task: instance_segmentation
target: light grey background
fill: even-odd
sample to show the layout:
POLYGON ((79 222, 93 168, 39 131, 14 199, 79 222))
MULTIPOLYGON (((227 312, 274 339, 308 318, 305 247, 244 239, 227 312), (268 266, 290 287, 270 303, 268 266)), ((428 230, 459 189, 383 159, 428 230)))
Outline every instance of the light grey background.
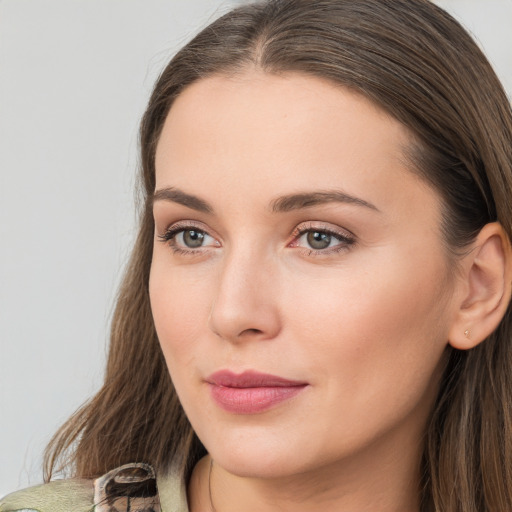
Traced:
MULTIPOLYGON (((239 0, 0 0, 0 494, 41 481, 41 452, 55 429, 100 386, 109 322, 116 287, 133 238, 135 221, 133 198, 134 174, 137 163, 137 125, 155 78, 174 51, 207 23, 239 0)), ((510 93, 512 89, 512 0, 445 0, 437 2, 455 14, 478 38, 510 93)))

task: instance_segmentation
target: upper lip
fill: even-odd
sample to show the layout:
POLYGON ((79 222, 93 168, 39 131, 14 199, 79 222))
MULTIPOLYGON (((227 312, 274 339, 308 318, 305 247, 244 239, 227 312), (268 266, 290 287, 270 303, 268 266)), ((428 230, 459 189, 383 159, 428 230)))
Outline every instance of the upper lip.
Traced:
POLYGON ((237 388, 273 387, 280 387, 303 386, 307 385, 307 382, 288 379, 282 377, 250 370, 238 374, 229 370, 220 370, 212 374, 205 379, 206 382, 217 386, 237 388))

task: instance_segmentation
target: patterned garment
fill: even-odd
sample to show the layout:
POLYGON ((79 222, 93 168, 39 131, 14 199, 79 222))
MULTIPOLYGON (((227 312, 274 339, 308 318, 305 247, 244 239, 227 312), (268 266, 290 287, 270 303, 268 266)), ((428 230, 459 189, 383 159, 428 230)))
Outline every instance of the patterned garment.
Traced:
POLYGON ((146 464, 128 464, 115 469, 94 481, 94 494, 95 512, 161 512, 159 497, 157 490, 156 477, 153 468, 146 464))
POLYGON ((186 488, 180 474, 172 471, 157 478, 154 470, 150 465, 142 463, 133 463, 121 466, 94 480, 84 480, 74 479, 53 481, 49 483, 18 491, 0 499, 0 512, 187 512, 186 488))

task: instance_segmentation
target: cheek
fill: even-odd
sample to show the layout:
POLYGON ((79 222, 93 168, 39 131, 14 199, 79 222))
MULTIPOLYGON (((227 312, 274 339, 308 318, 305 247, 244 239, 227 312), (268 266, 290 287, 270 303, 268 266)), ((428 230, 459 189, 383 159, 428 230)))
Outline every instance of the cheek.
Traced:
POLYGON ((149 284, 149 289, 152 313, 158 337, 170 371, 174 375, 173 368, 183 368, 193 363, 195 356, 193 348, 204 334, 204 330, 207 323, 210 310, 209 284, 205 276, 190 277, 190 271, 173 268, 171 272, 164 263, 156 259, 152 265, 149 284), (186 278, 183 277, 186 272, 186 278))
POLYGON ((316 279, 313 294, 310 285, 302 280, 290 305, 289 313, 294 319, 294 339, 302 341, 294 346, 297 359, 307 362, 317 388, 322 390, 322 405, 314 414, 319 419, 324 418, 318 438, 335 440, 342 447, 359 446, 362 438, 373 438, 399 424, 416 424, 425 421, 435 398, 445 346, 446 324, 436 283, 429 272, 424 272, 430 279, 420 278, 415 267, 402 260, 402 266, 381 266, 374 271, 350 272, 323 284, 316 279))
POLYGON ((324 373, 340 381, 352 391, 353 396, 372 395, 386 389, 390 392, 409 386, 419 393, 427 387, 444 351, 449 325, 449 313, 446 296, 441 294, 439 283, 446 284, 444 260, 440 257, 409 258, 402 254, 394 253, 377 259, 381 264, 368 265, 362 260, 346 269, 334 269, 329 278, 305 279, 296 282, 293 296, 287 298, 289 315, 293 317, 294 338, 305 340, 298 349, 307 352, 303 355, 319 369, 330 369, 324 373))

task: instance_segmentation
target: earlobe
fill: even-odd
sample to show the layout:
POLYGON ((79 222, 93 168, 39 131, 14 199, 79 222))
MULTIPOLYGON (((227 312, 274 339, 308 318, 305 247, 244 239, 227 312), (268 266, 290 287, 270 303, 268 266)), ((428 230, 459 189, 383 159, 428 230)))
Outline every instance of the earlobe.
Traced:
POLYGON ((510 241, 502 226, 496 222, 485 225, 477 237, 470 252, 464 257, 462 261, 464 286, 464 294, 458 308, 455 320, 451 327, 449 335, 449 342, 452 347, 462 350, 466 350, 474 347, 487 338, 499 325, 507 309, 511 296, 512 262, 510 241))

